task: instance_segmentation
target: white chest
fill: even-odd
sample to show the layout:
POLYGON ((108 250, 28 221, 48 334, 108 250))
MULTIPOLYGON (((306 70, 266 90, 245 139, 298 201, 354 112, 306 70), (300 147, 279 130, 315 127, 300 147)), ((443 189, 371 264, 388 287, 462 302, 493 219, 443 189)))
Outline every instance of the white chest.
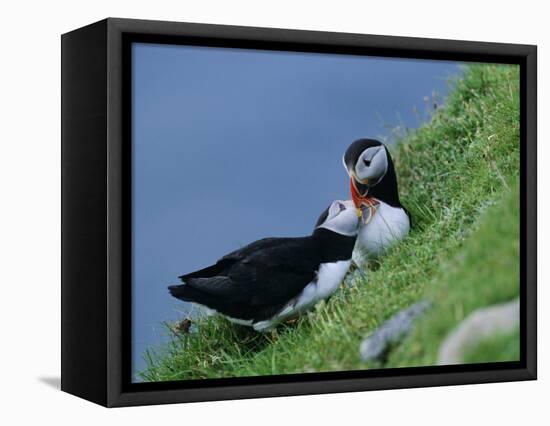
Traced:
POLYGON ((337 261, 339 262, 321 264, 318 272, 317 281, 309 284, 304 291, 309 288, 313 290, 315 302, 314 303, 320 300, 328 298, 338 287, 344 278, 351 264, 351 260, 345 261, 337 261))
POLYGON ((408 216, 402 208, 393 207, 381 201, 377 210, 370 221, 360 228, 353 254, 353 260, 357 265, 361 265, 369 258, 374 258, 381 254, 394 243, 403 239, 408 233, 410 229, 410 222, 408 216))
POLYGON ((269 329, 274 325, 279 322, 292 317, 311 308, 318 302, 327 298, 336 291, 348 271, 351 264, 351 260, 321 264, 318 272, 317 279, 308 284, 296 298, 292 299, 272 320, 262 321, 254 324, 254 328, 259 331, 264 331, 269 329))

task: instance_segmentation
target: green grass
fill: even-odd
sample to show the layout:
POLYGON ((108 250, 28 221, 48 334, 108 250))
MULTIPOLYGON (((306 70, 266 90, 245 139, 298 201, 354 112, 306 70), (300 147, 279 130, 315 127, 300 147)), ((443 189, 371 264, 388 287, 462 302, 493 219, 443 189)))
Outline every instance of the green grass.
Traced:
MULTIPOLYGON (((376 266, 368 270, 366 279, 356 279, 353 286, 341 289, 331 299, 300 319, 295 325, 283 325, 272 334, 260 334, 218 318, 200 319, 197 333, 175 335, 169 344, 159 350, 147 353, 148 367, 142 374, 143 380, 152 381, 279 374, 434 364, 442 338, 470 312, 478 307, 512 299, 519 294, 519 259, 518 255, 519 193, 517 180, 519 167, 519 70, 516 66, 475 65, 467 68, 461 78, 456 80, 444 107, 434 112, 430 122, 402 137, 393 153, 398 173, 402 200, 413 216, 413 230, 406 240, 389 251, 376 266), (413 333, 391 352, 386 364, 362 363, 359 357, 359 343, 385 320, 398 311, 422 298, 434 300, 434 307, 418 324, 413 333)), ((511 346, 518 342, 518 336, 507 337, 511 346)), ((487 343, 494 348, 499 343, 487 343)))

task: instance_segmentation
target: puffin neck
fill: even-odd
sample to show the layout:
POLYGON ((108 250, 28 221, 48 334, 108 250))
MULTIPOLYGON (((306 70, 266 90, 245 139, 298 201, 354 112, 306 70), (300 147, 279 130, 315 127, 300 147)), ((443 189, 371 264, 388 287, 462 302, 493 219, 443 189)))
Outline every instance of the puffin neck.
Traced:
POLYGON ((322 255, 323 262, 332 262, 342 260, 350 260, 356 240, 356 236, 346 236, 324 228, 316 228, 312 235, 312 239, 322 255))

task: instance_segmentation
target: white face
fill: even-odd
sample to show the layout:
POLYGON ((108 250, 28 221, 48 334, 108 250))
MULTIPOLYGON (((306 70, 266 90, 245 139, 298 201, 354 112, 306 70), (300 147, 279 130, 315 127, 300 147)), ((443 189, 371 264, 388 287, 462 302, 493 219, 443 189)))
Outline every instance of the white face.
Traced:
POLYGON ((355 165, 354 178, 362 184, 372 186, 379 182, 386 172, 388 167, 388 161, 386 149, 382 146, 377 146, 368 148, 361 154, 355 165))
POLYGON ((337 200, 330 205, 327 216, 324 222, 320 224, 317 228, 324 228, 342 235, 351 236, 357 236, 359 225, 359 218, 357 210, 352 200, 341 201, 337 200))

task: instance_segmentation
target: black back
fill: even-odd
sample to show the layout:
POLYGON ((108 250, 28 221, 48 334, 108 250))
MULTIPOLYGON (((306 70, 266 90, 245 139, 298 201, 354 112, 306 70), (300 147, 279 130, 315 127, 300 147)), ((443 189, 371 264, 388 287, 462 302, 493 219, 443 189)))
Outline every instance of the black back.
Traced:
POLYGON ((171 295, 182 300, 194 302, 204 305, 230 317, 256 322, 270 318, 282 308, 286 303, 299 294, 308 284, 316 279, 316 274, 321 263, 350 260, 355 242, 355 237, 344 236, 322 228, 315 230, 311 236, 296 238, 268 238, 254 242, 221 258, 216 264, 180 277, 185 284, 169 287, 171 295))

